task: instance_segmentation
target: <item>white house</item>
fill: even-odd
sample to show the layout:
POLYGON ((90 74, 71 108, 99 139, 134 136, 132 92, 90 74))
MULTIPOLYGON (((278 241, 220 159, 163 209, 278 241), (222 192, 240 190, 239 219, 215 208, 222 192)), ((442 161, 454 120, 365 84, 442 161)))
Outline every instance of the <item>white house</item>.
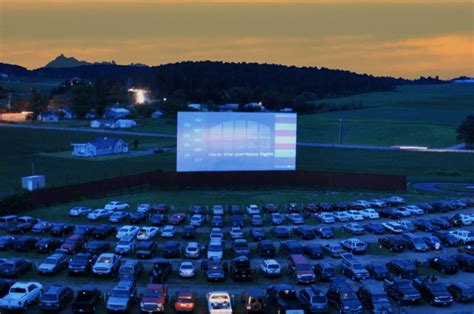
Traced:
POLYGON ((151 118, 157 119, 162 117, 163 116, 163 112, 162 112, 158 110, 156 111, 151 114, 151 118))
POLYGON ((114 129, 119 128, 131 128, 136 126, 136 122, 134 120, 128 119, 119 119, 114 122, 114 123, 110 125, 110 128, 114 129))
POLYGON ((119 107, 114 107, 106 110, 104 114, 104 118, 113 119, 118 119, 126 117, 129 115, 130 115, 130 111, 128 109, 119 107))
POLYGON ((119 154, 123 154, 128 153, 128 144, 121 139, 117 138, 109 138, 106 137, 102 138, 96 138, 94 142, 80 143, 75 143, 71 144, 73 147, 72 156, 87 157, 101 156, 106 155, 119 154))
POLYGON ((265 111, 266 109, 261 103, 251 102, 253 103, 248 103, 245 105, 244 106, 245 109, 249 110, 251 109, 257 111, 265 111))
POLYGON ((56 113, 48 112, 43 112, 45 113, 40 113, 38 116, 38 120, 44 122, 57 122, 59 121, 59 117, 56 113))
POLYGON ((90 122, 90 127, 93 128, 100 128, 102 124, 101 122, 97 120, 94 120, 90 122))
POLYGON ((191 103, 187 105, 188 108, 193 109, 199 111, 201 111, 203 107, 201 104, 195 103, 191 103))
POLYGON ((235 111, 239 109, 239 104, 234 103, 231 103, 227 104, 223 104, 218 106, 218 110, 222 112, 230 112, 235 111))

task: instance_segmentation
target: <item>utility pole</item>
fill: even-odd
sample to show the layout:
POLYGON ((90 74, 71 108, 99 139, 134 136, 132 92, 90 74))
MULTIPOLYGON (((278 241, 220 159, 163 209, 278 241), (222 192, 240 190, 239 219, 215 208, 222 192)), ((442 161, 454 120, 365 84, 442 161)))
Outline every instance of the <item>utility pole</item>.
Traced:
POLYGON ((36 175, 35 174, 35 168, 34 163, 33 161, 31 165, 32 169, 32 176, 36 175))
POLYGON ((343 132, 343 123, 344 119, 343 116, 340 116, 339 121, 339 144, 342 144, 343 132))

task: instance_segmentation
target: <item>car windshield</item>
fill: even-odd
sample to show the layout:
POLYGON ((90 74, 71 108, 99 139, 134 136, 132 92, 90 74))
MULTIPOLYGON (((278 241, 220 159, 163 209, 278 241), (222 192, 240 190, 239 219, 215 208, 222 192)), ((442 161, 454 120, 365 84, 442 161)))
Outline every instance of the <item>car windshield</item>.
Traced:
POLYGON ((389 301, 385 294, 374 294, 373 293, 372 298, 373 303, 389 303, 389 301))
POLYGON ((48 293, 41 295, 41 300, 48 301, 56 301, 58 299, 57 296, 58 295, 52 294, 46 294, 48 293))
POLYGON ((56 262, 57 260, 53 258, 46 258, 43 262, 43 264, 49 264, 53 265, 57 263, 56 262))
POLYGON ((312 266, 309 264, 298 264, 296 267, 297 270, 301 271, 312 270, 312 266))
POLYGON ((271 269, 278 269, 281 267, 279 265, 275 264, 272 264, 268 265, 268 268, 271 269))
POLYGON ((350 291, 346 291, 341 294, 341 298, 344 300, 357 299, 357 297, 354 292, 350 291))
POLYGON ((121 240, 117 243, 120 245, 126 245, 130 244, 130 241, 128 240, 121 240))
POLYGON ((159 290, 146 289, 144 292, 143 297, 146 298, 158 298, 162 296, 162 292, 163 291, 159 290))
POLYGON ((311 299, 311 303, 326 303, 326 298, 322 296, 318 296, 320 295, 316 296, 313 296, 311 299))
POLYGON ((353 263, 352 266, 353 269, 357 269, 358 270, 363 269, 365 268, 361 265, 363 264, 357 263, 353 263))
POLYGON ((129 292, 125 290, 121 290, 115 289, 111 291, 111 297, 124 298, 128 298, 129 296, 129 292))
POLYGON ((437 292, 445 292, 446 290, 445 286, 443 285, 445 284, 439 283, 433 283, 431 287, 432 291, 437 292))
POLYGON ((221 251, 222 249, 220 245, 210 245, 208 249, 210 251, 221 251))
POLYGON ((112 263, 112 258, 107 256, 108 257, 101 257, 96 261, 99 263, 108 263, 106 264, 112 263))

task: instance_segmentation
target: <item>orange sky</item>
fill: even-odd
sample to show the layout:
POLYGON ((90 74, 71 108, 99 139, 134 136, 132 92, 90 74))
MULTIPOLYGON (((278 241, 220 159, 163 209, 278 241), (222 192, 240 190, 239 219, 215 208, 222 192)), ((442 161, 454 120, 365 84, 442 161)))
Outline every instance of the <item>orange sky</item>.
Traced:
POLYGON ((447 78, 463 75, 474 76, 474 8, 472 2, 449 0, 309 0, 294 1, 274 0, 230 0, 142 0, 138 1, 126 0, 0 0, 0 61, 34 68, 42 66, 61 53, 88 61, 114 60, 126 64, 136 62, 152 65, 189 60, 252 61, 293 65, 338 68, 378 75, 417 77, 421 75, 436 75, 447 78))

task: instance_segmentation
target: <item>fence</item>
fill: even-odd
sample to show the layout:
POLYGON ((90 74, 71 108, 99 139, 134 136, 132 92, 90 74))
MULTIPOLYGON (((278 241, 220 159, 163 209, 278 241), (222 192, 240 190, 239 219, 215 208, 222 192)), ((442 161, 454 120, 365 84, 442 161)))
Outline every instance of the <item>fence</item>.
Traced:
POLYGON ((292 186, 325 187, 378 190, 397 190, 405 191, 407 187, 407 181, 405 176, 327 172, 309 171, 282 171, 274 172, 270 171, 256 172, 185 172, 181 173, 175 172, 155 171, 118 177, 90 182, 43 189, 27 193, 34 205, 45 205, 71 201, 86 197, 105 195, 115 191, 155 187, 163 189, 190 187, 218 187, 241 186, 260 186, 271 187, 292 186))

